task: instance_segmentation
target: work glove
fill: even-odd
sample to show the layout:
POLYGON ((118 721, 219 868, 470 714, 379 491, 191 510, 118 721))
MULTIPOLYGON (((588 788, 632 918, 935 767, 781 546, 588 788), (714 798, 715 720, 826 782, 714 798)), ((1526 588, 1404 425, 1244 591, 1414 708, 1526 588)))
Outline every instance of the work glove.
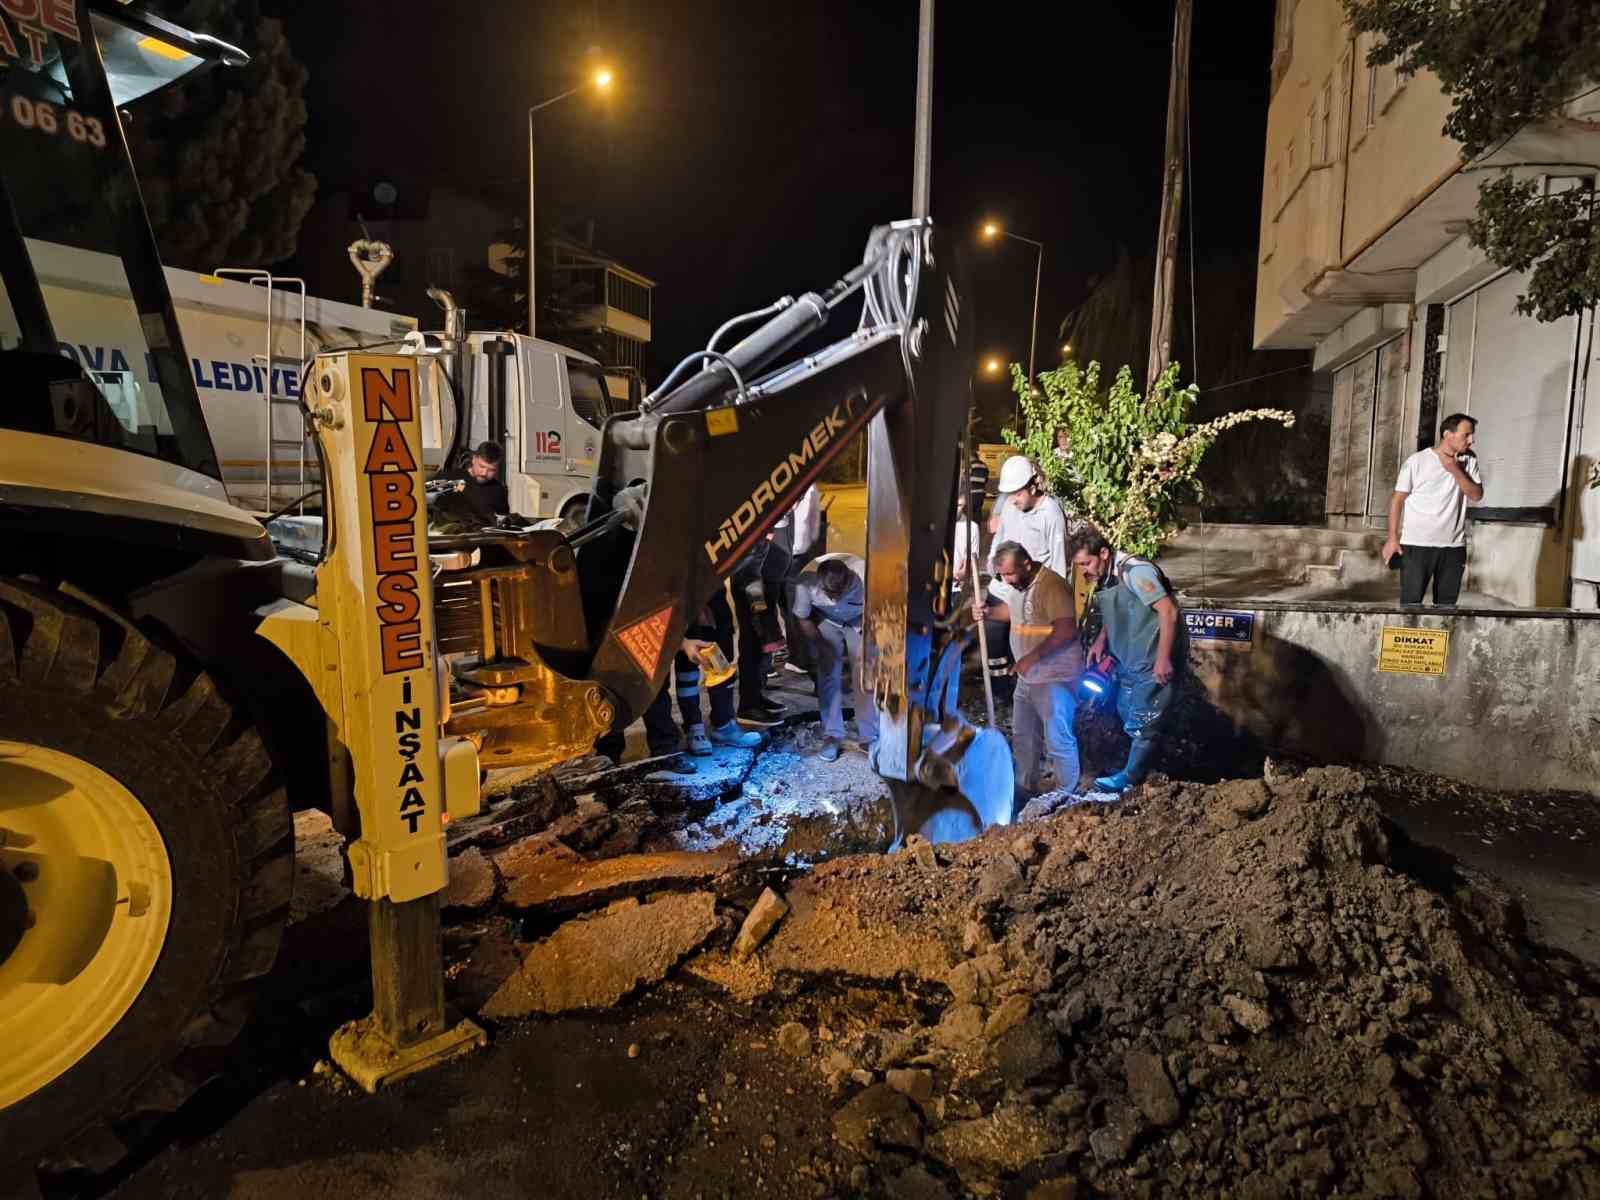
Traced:
POLYGON ((629 530, 637 531, 642 524, 647 500, 647 484, 639 483, 620 490, 613 499, 613 510, 622 514, 622 525, 629 530))

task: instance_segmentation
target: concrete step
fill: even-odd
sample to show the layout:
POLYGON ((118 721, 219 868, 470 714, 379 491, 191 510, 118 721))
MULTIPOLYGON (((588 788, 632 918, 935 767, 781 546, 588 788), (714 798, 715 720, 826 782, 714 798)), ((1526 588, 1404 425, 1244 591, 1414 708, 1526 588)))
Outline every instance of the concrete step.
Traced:
POLYGON ((1307 585, 1322 588, 1332 588, 1340 586, 1344 583, 1340 566, 1336 564, 1311 563, 1305 566, 1301 582, 1307 585))
POLYGON ((1256 525, 1235 524, 1201 524, 1188 527, 1174 539, 1173 545, 1227 549, 1263 550, 1272 547, 1283 547, 1298 550, 1311 546, 1345 549, 1380 548, 1384 539, 1384 532, 1375 530, 1346 530, 1312 526, 1256 525))

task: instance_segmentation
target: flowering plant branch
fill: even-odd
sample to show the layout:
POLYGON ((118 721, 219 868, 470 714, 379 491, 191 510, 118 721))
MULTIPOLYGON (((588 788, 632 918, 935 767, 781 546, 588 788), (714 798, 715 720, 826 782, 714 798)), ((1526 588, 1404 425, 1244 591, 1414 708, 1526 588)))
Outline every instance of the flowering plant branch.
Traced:
POLYGON ((1196 474, 1206 453, 1222 433, 1248 421, 1271 420, 1292 427, 1295 415, 1285 410, 1261 409, 1232 413, 1196 426, 1189 423, 1199 388, 1177 386, 1178 363, 1168 367, 1147 398, 1134 389, 1130 368, 1121 367, 1108 390, 1099 388, 1100 365, 1094 361, 1081 368, 1071 361, 1038 377, 1039 388, 1030 387, 1019 365, 1012 364, 1013 383, 1025 418, 1023 431, 1005 430, 1004 440, 1038 464, 1047 484, 1075 520, 1092 522, 1119 549, 1151 556, 1183 526, 1177 512, 1181 501, 1202 492, 1196 474))

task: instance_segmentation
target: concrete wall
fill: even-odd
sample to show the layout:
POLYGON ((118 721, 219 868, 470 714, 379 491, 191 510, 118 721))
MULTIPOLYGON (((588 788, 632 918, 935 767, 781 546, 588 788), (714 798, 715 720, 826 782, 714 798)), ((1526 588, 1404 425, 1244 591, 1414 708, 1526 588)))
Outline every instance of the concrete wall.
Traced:
MULTIPOLYGON (((1254 612, 1254 640, 1249 649, 1214 648, 1200 641, 1190 648, 1194 675, 1212 703, 1241 729, 1271 749, 1289 749, 1332 760, 1360 760, 1412 767, 1490 787, 1569 789, 1600 795, 1600 614, 1552 611, 1408 610, 1382 605, 1276 605, 1256 600, 1234 610, 1254 612), (1377 670, 1381 632, 1385 625, 1442 629, 1451 633, 1443 676, 1383 673, 1377 670)), ((1186 601, 1185 609, 1227 609, 1227 605, 1186 601)))
MULTIPOLYGON (((1435 76, 1423 71, 1405 80, 1392 65, 1378 68, 1376 82, 1365 64, 1370 35, 1356 43, 1353 107, 1342 253, 1347 256, 1381 232, 1413 205, 1438 178, 1460 162, 1460 145, 1440 134, 1450 107, 1435 76), (1373 124, 1365 128, 1367 86, 1374 81, 1378 87, 1373 124)), ((1341 0, 1315 0, 1319 4, 1326 3, 1342 12, 1341 0)))
POLYGON ((1472 522, 1468 535, 1468 570, 1464 586, 1516 606, 1557 608, 1569 604, 1568 564, 1570 559, 1570 542, 1561 530, 1533 524, 1489 522, 1472 522))

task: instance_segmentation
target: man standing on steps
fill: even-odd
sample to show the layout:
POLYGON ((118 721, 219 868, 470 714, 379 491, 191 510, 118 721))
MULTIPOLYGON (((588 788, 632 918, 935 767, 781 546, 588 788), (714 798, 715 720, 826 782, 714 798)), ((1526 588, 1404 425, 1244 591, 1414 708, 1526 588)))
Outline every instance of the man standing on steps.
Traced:
POLYGON ((975 596, 973 607, 975 619, 998 618, 1007 621, 1016 675, 1012 724, 1016 777, 1024 792, 1038 793, 1041 750, 1051 760, 1056 787, 1076 793, 1081 769, 1075 731, 1075 686, 1084 668, 1084 652, 1079 643, 1072 590, 1058 573, 1034 561, 1022 544, 1012 541, 1000 544, 992 555, 1005 598, 998 602, 975 596))
POLYGON ((792 613, 795 624, 810 646, 817 665, 817 690, 825 742, 819 757, 831 763, 839 758, 844 732, 842 701, 843 664, 847 651, 851 663, 856 725, 865 749, 877 738, 877 711, 862 682, 862 628, 865 599, 865 564, 857 555, 839 554, 823 557, 797 581, 792 613))
POLYGON ((1401 604, 1420 606, 1431 579, 1434 606, 1456 605, 1466 565, 1465 536, 1465 504, 1480 502, 1484 494, 1481 472, 1474 451, 1476 419, 1458 412, 1443 419, 1437 444, 1409 456, 1401 466, 1389 508, 1388 536, 1381 552, 1387 566, 1397 553, 1401 555, 1401 604))
POLYGON ((1117 793, 1143 781, 1153 759, 1160 723, 1176 691, 1176 676, 1186 656, 1175 595, 1163 572, 1147 559, 1115 552, 1098 530, 1087 526, 1073 535, 1069 543, 1073 563, 1096 588, 1093 601, 1103 625, 1086 658, 1091 668, 1109 655, 1115 659, 1116 706, 1131 744, 1126 765, 1115 774, 1095 779, 1096 790, 1117 793))

